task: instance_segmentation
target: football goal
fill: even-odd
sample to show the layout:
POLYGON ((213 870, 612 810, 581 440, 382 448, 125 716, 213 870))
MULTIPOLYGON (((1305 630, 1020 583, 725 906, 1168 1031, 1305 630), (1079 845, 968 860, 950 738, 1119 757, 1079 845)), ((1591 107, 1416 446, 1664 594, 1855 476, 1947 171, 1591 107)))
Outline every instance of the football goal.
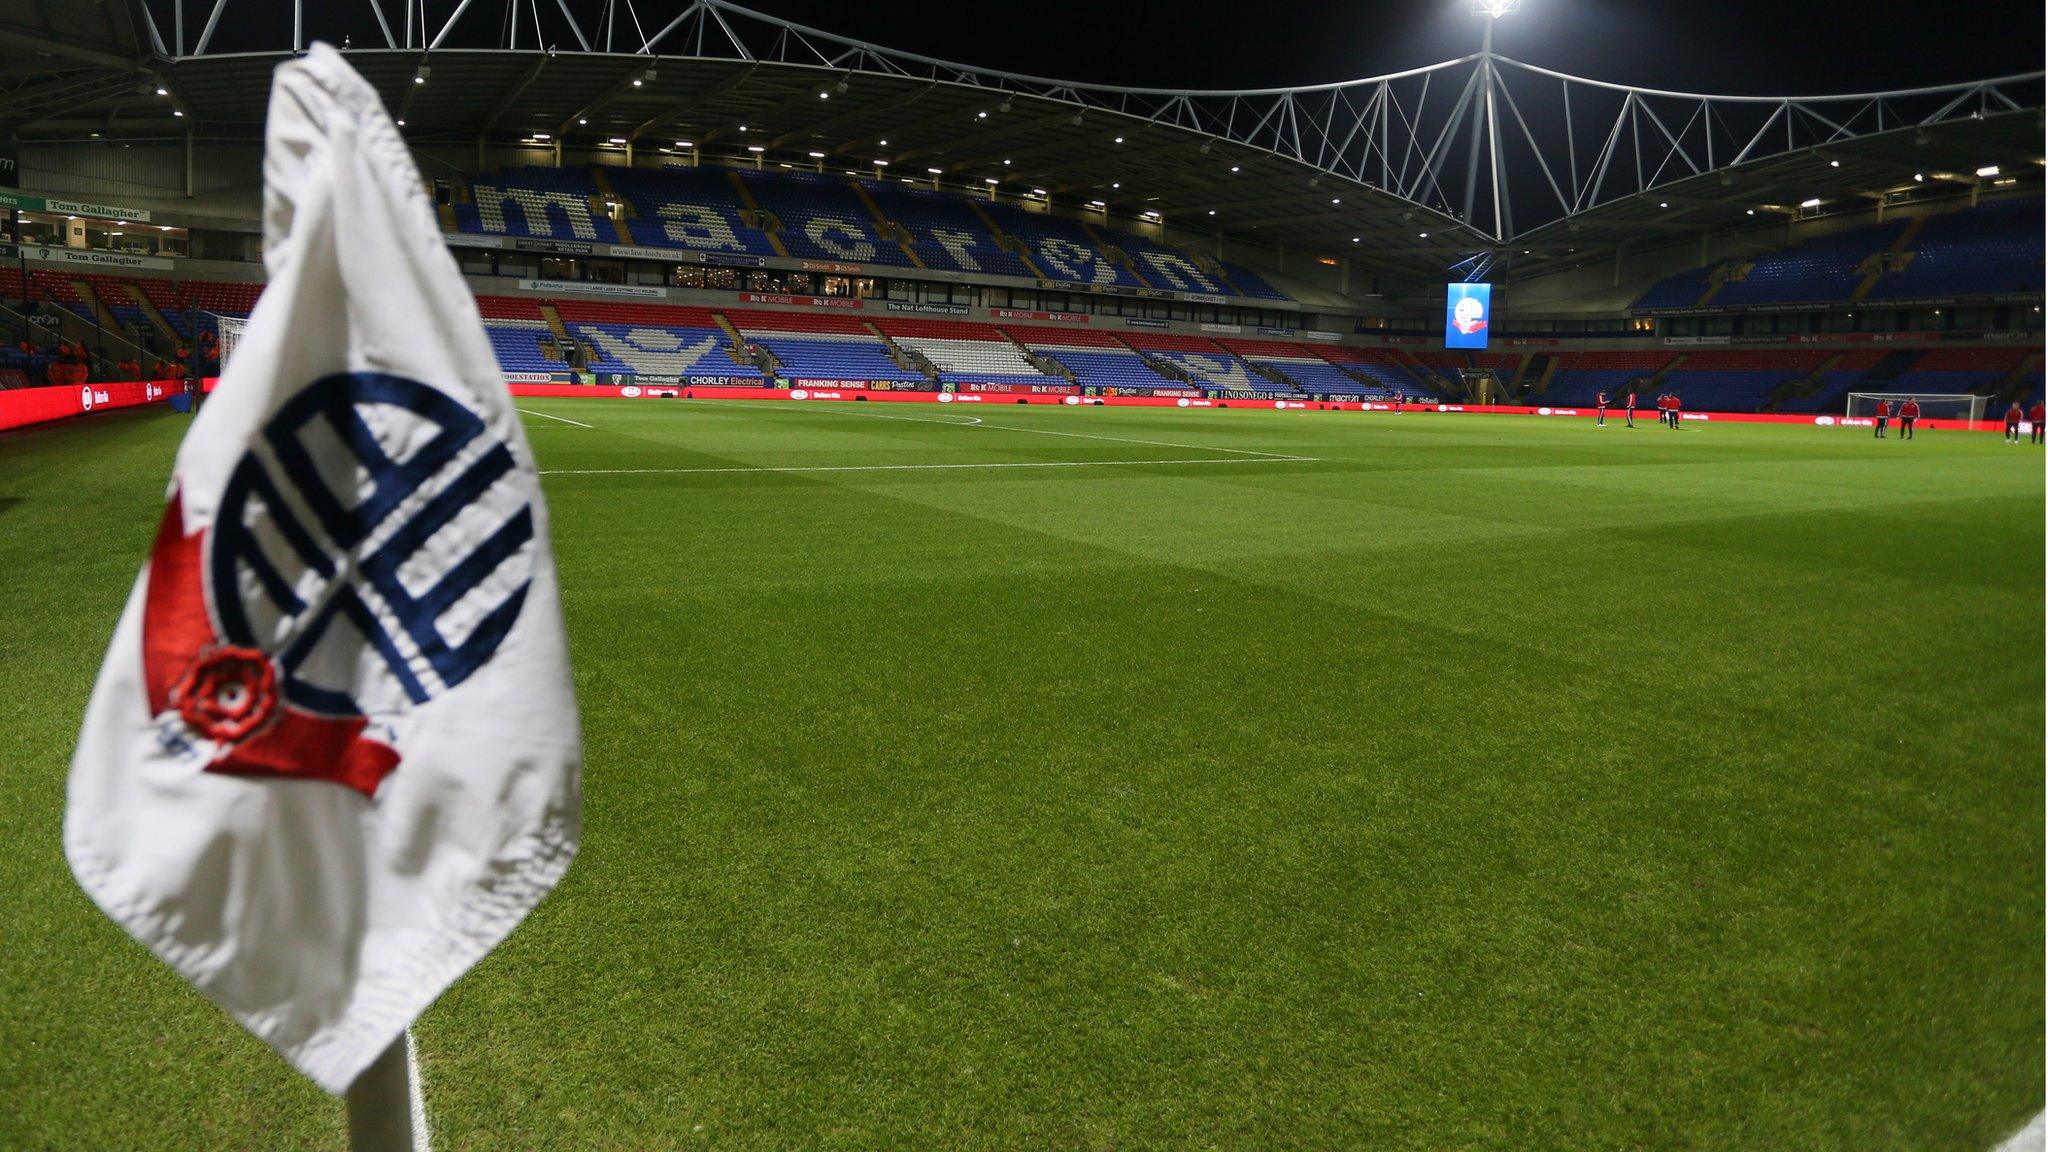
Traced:
POLYGON ((248 322, 247 318, 216 315, 215 316, 218 332, 218 351, 220 368, 224 370, 236 347, 243 330, 248 322))
POLYGON ((1891 412, 1895 417, 1898 407, 1909 398, 1919 403, 1921 418, 1974 421, 1983 419, 1987 396, 1975 394, 1898 392, 1851 392, 1848 396, 1846 414, 1851 417, 1874 417, 1880 402, 1889 402, 1891 412))

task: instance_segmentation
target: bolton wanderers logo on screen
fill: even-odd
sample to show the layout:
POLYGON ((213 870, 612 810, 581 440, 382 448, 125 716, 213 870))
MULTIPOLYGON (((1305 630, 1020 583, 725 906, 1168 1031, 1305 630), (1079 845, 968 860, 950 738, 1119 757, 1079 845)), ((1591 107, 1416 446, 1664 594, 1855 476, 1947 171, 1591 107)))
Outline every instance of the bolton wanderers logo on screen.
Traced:
POLYGON ((331 781, 371 796, 401 760, 392 723, 487 665, 518 619, 533 574, 533 482, 477 414, 441 391, 399 376, 361 372, 328 375, 303 388, 278 410, 231 472, 210 525, 185 533, 182 490, 173 492, 152 553, 142 629, 148 700, 163 747, 214 772, 331 781))

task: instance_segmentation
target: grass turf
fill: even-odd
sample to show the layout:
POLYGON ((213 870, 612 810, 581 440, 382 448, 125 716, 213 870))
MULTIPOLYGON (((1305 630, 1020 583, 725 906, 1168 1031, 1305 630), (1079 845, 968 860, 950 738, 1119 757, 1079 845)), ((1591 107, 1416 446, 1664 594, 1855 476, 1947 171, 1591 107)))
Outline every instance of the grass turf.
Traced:
MULTIPOLYGON (((2043 1090, 2043 462, 2034 449, 1954 432, 1880 444, 1855 431, 1730 425, 1670 430, 1473 416, 527 401, 530 433, 544 470, 683 469, 547 477, 587 735, 586 845, 569 878, 518 933, 428 1012, 417 1032, 442 1149, 1578 1148, 1983 1149, 2041 1106, 2043 1090)), ((70 881, 58 844, 65 767, 86 693, 155 521, 181 417, 123 413, 0 439, 0 751, 0 923, 0 1148, 341 1148, 340 1111, 105 922, 70 881)))

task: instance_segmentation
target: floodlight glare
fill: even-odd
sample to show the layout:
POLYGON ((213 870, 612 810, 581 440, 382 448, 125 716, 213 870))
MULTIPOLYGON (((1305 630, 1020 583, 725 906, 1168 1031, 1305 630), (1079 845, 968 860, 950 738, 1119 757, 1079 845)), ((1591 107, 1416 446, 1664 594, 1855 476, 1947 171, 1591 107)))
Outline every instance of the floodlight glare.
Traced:
POLYGON ((809 151, 806 155, 810 158, 817 159, 821 159, 825 158, 825 153, 821 151, 809 151))
POLYGON ((1817 208, 1822 204, 1819 197, 1805 199, 1800 203, 1800 207, 1805 208, 1817 208))
POLYGON ((1989 165, 1976 169, 1976 175, 1983 178, 1995 177, 2000 174, 2000 167, 1997 165, 1989 165))
POLYGON ((1474 0, 1473 7, 1475 14, 1490 17, 1496 19, 1519 10, 1521 0, 1474 0))

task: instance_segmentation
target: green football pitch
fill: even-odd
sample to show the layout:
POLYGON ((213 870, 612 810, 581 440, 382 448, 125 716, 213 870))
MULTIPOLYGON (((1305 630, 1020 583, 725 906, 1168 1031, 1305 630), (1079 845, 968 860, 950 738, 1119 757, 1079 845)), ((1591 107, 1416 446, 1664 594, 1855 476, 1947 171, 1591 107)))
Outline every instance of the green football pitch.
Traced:
MULTIPOLYGON (((550 502, 586 735, 585 844, 565 883, 416 1027, 438 1149, 1987 1149, 2043 1106, 2043 455, 1988 434, 1929 433, 1908 444, 1838 428, 1717 425, 1672 431, 1520 417, 932 405, 522 400, 550 502)), ((340 1149, 342 1111, 102 918, 68 876, 59 843, 66 766, 89 687, 156 522, 182 416, 121 413, 0 438, 0 604, 0 1149, 340 1149)))

